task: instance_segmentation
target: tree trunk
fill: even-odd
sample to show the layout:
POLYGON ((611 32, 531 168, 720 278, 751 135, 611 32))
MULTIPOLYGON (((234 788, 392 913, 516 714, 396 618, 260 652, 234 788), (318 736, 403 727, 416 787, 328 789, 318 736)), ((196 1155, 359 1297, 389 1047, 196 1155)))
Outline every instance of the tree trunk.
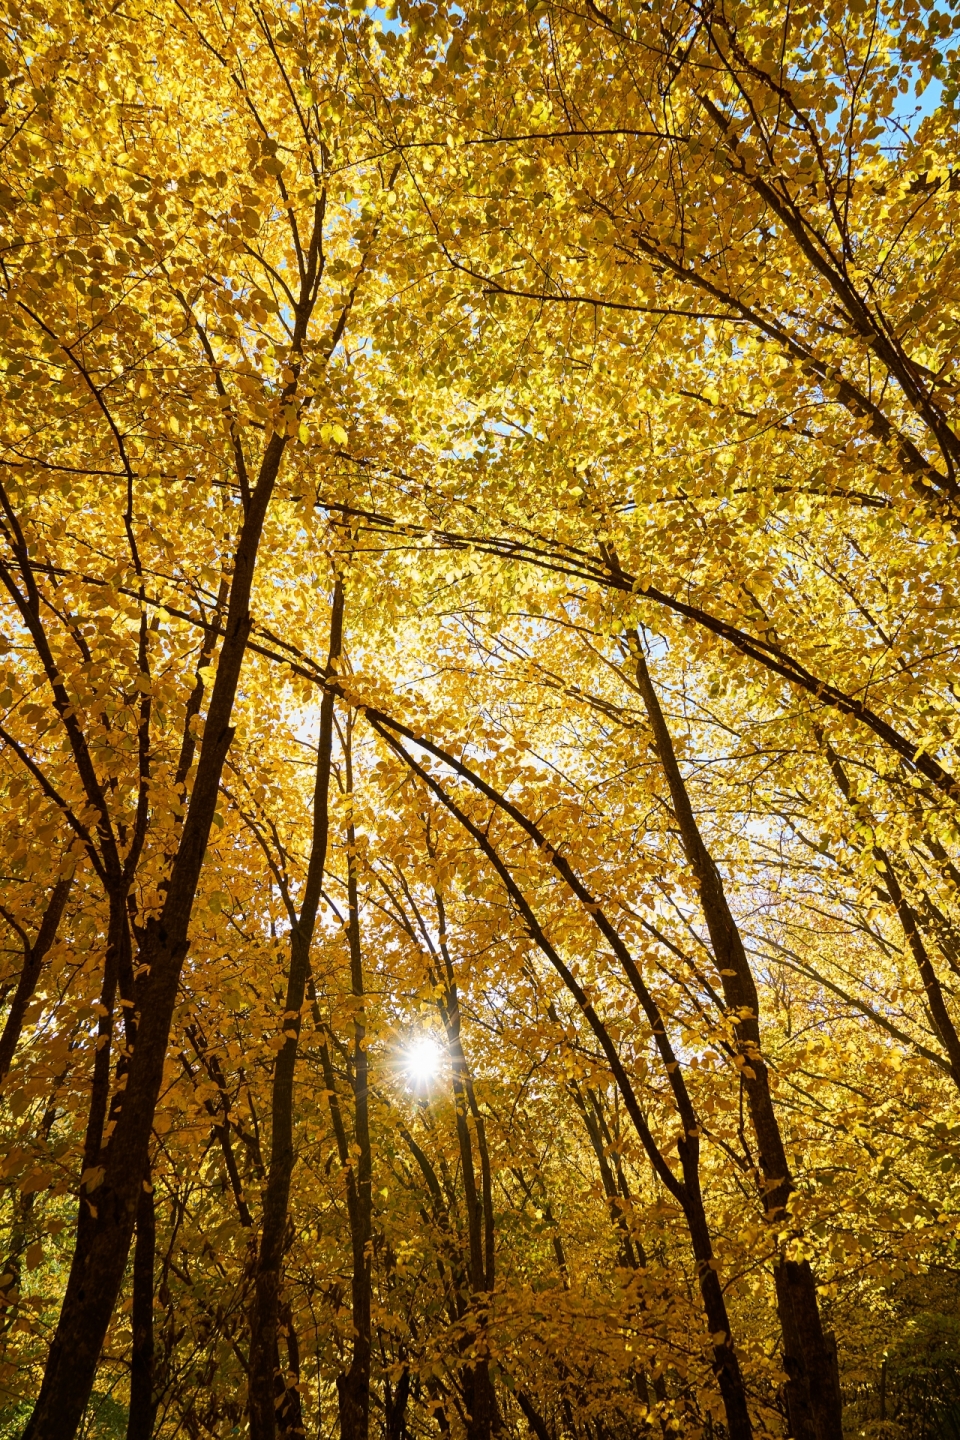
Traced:
MULTIPOLYGON (((875 888, 880 898, 890 903, 896 911, 906 941, 924 987, 934 1028, 946 1052, 951 1076, 956 1087, 960 1090, 960 1038, 947 1007, 943 989, 921 935, 916 912, 903 892, 896 870, 888 853, 881 845, 873 844, 872 849, 873 858, 886 886, 886 894, 879 886, 875 888)), ((817 738, 824 746, 829 766, 839 789, 850 808, 873 829, 873 818, 864 804, 859 800, 836 752, 824 738, 822 732, 817 731, 817 738)))
MULTIPOLYGON (((622 1266, 635 1272, 645 1271, 647 1264, 646 1253, 639 1239, 631 1235, 627 1215, 627 1207, 632 1201, 619 1156, 614 1148, 599 1097, 588 1090, 586 1098, 574 1078, 567 1086, 584 1121, 597 1162, 612 1221, 618 1232, 619 1244, 618 1260, 622 1266), (615 1154, 616 1180, 608 1157, 615 1154)), ((649 1388, 645 1371, 635 1368, 632 1373, 642 1403, 649 1406, 649 1388)), ((668 1398, 663 1374, 653 1376, 654 1395, 658 1403, 665 1403, 668 1398)), ((646 1311, 646 1302, 641 1300, 638 1309, 646 1311)))
POLYGON ((515 1393, 518 1404, 536 1440, 554 1440, 554 1436, 544 1420, 524 1391, 518 1388, 515 1393))
POLYGON ((129 1412, 126 1440, 152 1440, 158 1402, 155 1391, 154 1358, 155 1352, 153 1319, 156 1241, 155 1199, 149 1173, 142 1188, 137 1210, 133 1273, 133 1298, 132 1319, 133 1337, 129 1412))
MULTIPOLYGON (((320 901, 328 838, 328 801, 331 759, 334 695, 329 689, 323 693, 313 801, 312 840, 301 910, 290 930, 290 954, 284 1015, 281 1022, 285 1039, 275 1061, 271 1110, 271 1151, 264 1197, 262 1227, 254 1279, 249 1366, 249 1411, 251 1440, 274 1440, 279 1419, 282 1433, 294 1433, 299 1423, 299 1403, 292 1397, 288 1400, 279 1361, 278 1329, 282 1253, 288 1221, 290 1187, 294 1161, 293 1124, 294 1078, 312 941, 320 901)), ((334 591, 327 676, 333 675, 342 645, 343 590, 338 578, 334 591)))
MULTIPOLYGON (((472 1345, 482 1352, 486 1347, 488 1299, 495 1285, 494 1222, 490 1165, 484 1120, 476 1099, 473 1081, 462 1044, 459 996, 453 963, 445 939, 438 942, 443 961, 445 991, 440 1008, 451 1059, 456 1122, 468 1223, 471 1312, 477 1316, 472 1345), (473 1122, 480 1168, 480 1187, 478 1191, 468 1113, 473 1122)), ((488 1361, 482 1354, 475 1364, 462 1371, 468 1418, 467 1440, 487 1440, 501 1428, 500 1415, 488 1361)), ((447 921, 442 896, 435 892, 439 934, 446 935, 447 921)))
POLYGON ((461 1372, 468 1415, 466 1430, 467 1440, 490 1440, 490 1436, 500 1428, 499 1413, 495 1391, 489 1371, 489 1362, 484 1356, 461 1372))
MULTIPOLYGON (((12 1220, 7 1255, 0 1273, 0 1340, 5 1335, 14 1321, 19 1300, 21 1273, 21 1257, 28 1244, 30 1221, 37 1197, 37 1192, 24 1193, 17 1189, 14 1194, 12 1220)), ((46 1108, 40 1123, 38 1136, 48 1143, 51 1129, 57 1117, 56 1092, 66 1079, 69 1071, 65 1069, 57 1078, 54 1087, 54 1096, 46 1108)))
MULTIPOLYGON (((738 1016, 734 1029, 740 1053, 742 1079, 759 1153, 761 1197, 770 1224, 782 1226, 787 1216, 788 1200, 794 1188, 760 1044, 759 997, 740 934, 729 907, 721 876, 701 836, 666 723, 642 651, 639 635, 634 630, 629 636, 636 665, 637 683, 650 721, 656 753, 669 788, 685 856, 694 874, 728 1011, 738 1016)), ((821 1323, 814 1273, 808 1262, 793 1263, 781 1252, 775 1267, 775 1287, 783 1344, 788 1403, 794 1440, 842 1440, 841 1406, 829 1342, 821 1323)))
MULTIPOLYGON (((79 1230, 62 1307, 35 1408, 24 1433, 24 1440, 72 1440, 90 1395, 103 1342, 123 1279, 138 1207, 182 967, 187 951, 191 914, 218 797, 223 764, 234 733, 230 723, 251 623, 249 605, 262 529, 286 445, 286 437, 274 434, 266 445, 257 483, 246 510, 234 559, 234 572, 226 623, 192 793, 160 917, 149 920, 143 936, 136 999, 139 1016, 136 1040, 117 1121, 103 1155, 103 1175, 93 1197, 86 1198, 91 1224, 79 1230)), ((297 333, 302 338, 306 318, 298 314, 297 333)))
MULTIPOLYGON (((353 1269, 351 1291, 354 1336, 351 1361, 348 1371, 337 1379, 342 1440, 367 1440, 369 1424, 371 1349, 372 1233, 372 1165, 369 1126, 369 1078, 363 1005, 365 993, 359 920, 355 828, 351 809, 347 825, 348 931, 352 993, 358 1003, 355 1013, 352 1064, 356 1158, 351 1170, 354 1179, 350 1212, 353 1269)), ((353 774, 349 729, 345 755, 348 799, 353 802, 353 774)))
POLYGON ((54 942, 73 881, 72 871, 69 876, 58 880, 50 897, 35 939, 31 944, 17 924, 7 916, 20 935, 24 945, 24 962, 0 1039, 0 1085, 6 1077, 18 1043, 27 1008, 36 988, 44 958, 54 942))
POLYGON ((94 1232, 100 1204, 92 1196, 101 1184, 107 1147, 107 1123, 110 1101, 111 1058, 113 1053, 116 999, 121 973, 125 978, 125 988, 131 988, 131 943, 125 891, 111 891, 109 898, 108 931, 97 1030, 80 1184, 80 1203, 78 1207, 74 1259, 85 1250, 94 1232))
POLYGON ((22 1256, 27 1247, 27 1226, 34 1207, 35 1193, 24 1194, 17 1190, 14 1195, 12 1220, 7 1253, 0 1276, 0 1338, 4 1337, 15 1319, 19 1303, 22 1274, 22 1256))
POLYGON ((410 1371, 405 1365, 394 1390, 388 1379, 385 1383, 384 1409, 385 1413, 385 1440, 404 1440, 406 1433, 405 1417, 410 1388, 410 1371))

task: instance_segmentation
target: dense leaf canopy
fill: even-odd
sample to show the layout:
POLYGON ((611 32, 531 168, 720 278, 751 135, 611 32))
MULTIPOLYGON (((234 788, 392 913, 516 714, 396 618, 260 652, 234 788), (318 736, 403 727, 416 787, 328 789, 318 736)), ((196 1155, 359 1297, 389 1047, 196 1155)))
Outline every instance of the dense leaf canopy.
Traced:
POLYGON ((956 1436, 960 1418, 960 173, 960 11, 918 0, 570 0, 409 3, 363 10, 360 0, 7 0, 0 46, 0 1436, 426 1440, 956 1436))

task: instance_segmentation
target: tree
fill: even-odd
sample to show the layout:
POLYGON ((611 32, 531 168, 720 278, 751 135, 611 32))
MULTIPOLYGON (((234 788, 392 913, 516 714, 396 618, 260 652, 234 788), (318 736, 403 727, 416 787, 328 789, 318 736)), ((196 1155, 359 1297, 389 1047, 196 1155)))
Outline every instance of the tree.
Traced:
POLYGON ((960 925, 957 789, 954 9, 663 5, 295 7, 239 2, 230 7, 18 7, 0 41, 3 413, 0 423, 0 779, 6 824, 0 841, 1 1417, 5 1433, 66 1437, 99 1425, 140 1437, 335 1432, 349 1438, 608 1440, 658 1433, 839 1437, 843 1425, 938 1424, 913 1379, 929 1372, 942 1410, 955 1392, 950 1346, 928 1340, 956 1314, 960 925), (918 116, 906 92, 942 87, 918 116))

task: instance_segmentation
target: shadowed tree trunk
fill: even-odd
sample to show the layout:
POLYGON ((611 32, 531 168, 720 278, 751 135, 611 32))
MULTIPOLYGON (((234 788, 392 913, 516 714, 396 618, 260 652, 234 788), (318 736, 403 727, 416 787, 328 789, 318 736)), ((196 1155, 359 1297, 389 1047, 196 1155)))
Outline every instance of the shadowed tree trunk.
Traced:
POLYGON ((555 1440, 554 1436, 544 1419, 536 1409, 530 1399, 523 1390, 518 1388, 515 1393, 516 1400, 536 1440, 555 1440))
MULTIPOLYGON (((0 1340, 5 1335, 16 1317, 21 1275, 21 1259, 28 1245, 30 1221, 37 1197, 37 1191, 24 1192, 16 1190, 14 1198, 12 1221, 6 1259, 0 1272, 0 1340)), ((55 1097, 45 1109, 38 1130, 38 1138, 47 1143, 57 1116, 55 1097)), ((65 1069, 57 1079, 53 1096, 66 1079, 68 1073, 65 1069)))
MULTIPOLYGON (((645 661, 638 632, 628 634, 636 669, 637 685, 650 722, 655 750, 668 786, 685 856, 693 872, 718 971, 727 1012, 737 1018, 733 1029, 740 1056, 740 1072, 759 1152, 759 1184, 766 1217, 772 1226, 783 1227, 788 1215, 788 1201, 794 1187, 770 1087, 769 1073, 761 1052, 758 993, 738 927, 731 913, 720 873, 701 836, 670 734, 645 661)), ((787 1403, 792 1435, 798 1440, 842 1440, 841 1400, 835 1347, 822 1328, 814 1274, 808 1261, 790 1261, 782 1247, 773 1272, 782 1334, 787 1403)))
POLYGON ((133 1270, 132 1323, 133 1335, 129 1411, 126 1440, 152 1440, 158 1404, 154 1371, 155 1348, 153 1319, 156 1242, 155 1198, 149 1173, 143 1184, 137 1212, 133 1270))
MULTIPOLYGON (((877 896, 896 911, 906 942, 923 984, 934 1029, 946 1052, 950 1073, 955 1085, 960 1089, 960 1037, 948 1010, 943 989, 923 940, 917 914, 904 892, 891 857, 881 845, 874 843, 871 849, 878 873, 886 888, 875 886, 877 896)), ((837 753, 817 728, 817 740, 823 745, 830 769, 838 788, 853 812, 874 831, 873 817, 866 806, 858 797, 837 753)))
MULTIPOLYGON (((353 1049, 350 1067, 354 1102, 355 1159, 350 1168, 351 1183, 348 1192, 353 1267, 351 1285, 353 1328, 352 1356, 348 1370, 337 1377, 341 1432, 341 1440, 367 1440, 369 1425, 370 1379, 372 1348, 371 1319, 372 1259, 372 1164, 369 1125, 369 1073, 364 1008, 365 986, 360 932, 356 856, 356 834, 352 809, 348 812, 347 837, 348 914, 347 927, 350 961, 351 989, 355 1000, 353 1049)), ((352 747, 352 721, 348 718, 344 749, 348 803, 352 806, 353 788, 352 747)))
MULTIPOLYGON (((380 880, 397 910, 397 919, 416 944, 426 947, 429 978, 439 996, 437 1003, 450 1057, 456 1128, 467 1222, 466 1287, 457 1285, 457 1320, 462 1324, 472 1318, 472 1332, 463 1344, 479 1353, 474 1363, 459 1368, 467 1416, 467 1433, 471 1440, 486 1440, 501 1429, 501 1419, 485 1349, 488 1305, 495 1283, 495 1223, 492 1199, 492 1177, 484 1118, 480 1109, 462 1041, 459 995, 453 961, 447 942, 447 916, 442 894, 434 890, 438 937, 436 944, 402 872, 398 873, 404 897, 415 919, 411 921, 400 899, 380 880), (474 1150, 474 1133, 480 1172, 479 1188, 474 1150)), ((430 1186, 436 1213, 444 1215, 444 1229, 452 1235, 437 1183, 430 1186)), ((410 1136, 405 1135, 430 1185, 431 1166, 410 1136)), ((429 824, 424 839, 432 862, 437 858, 429 824)), ((459 1254, 454 1258, 458 1274, 464 1268, 459 1254)))
POLYGON ((23 945, 23 964, 0 1039, 0 1085, 5 1079, 18 1044, 28 1005, 35 991, 44 959, 54 942, 73 881, 73 873, 58 880, 52 892, 35 939, 31 942, 18 922, 1 906, 0 911, 16 931, 23 945))
MULTIPOLYGON (((334 696, 329 688, 322 698, 313 801, 312 841, 302 900, 298 915, 285 884, 282 891, 291 919, 289 963, 284 1014, 281 1019, 284 1042, 276 1057, 271 1100, 271 1150, 264 1196, 261 1234, 254 1276, 249 1367, 250 1440, 273 1440, 278 1430, 286 1436, 303 1432, 298 1391, 286 1384, 280 1367, 278 1334, 280 1314, 281 1263, 288 1224, 290 1187, 294 1161, 293 1119, 294 1081, 303 1007, 310 966, 310 952, 321 895, 328 840, 328 804, 331 760, 334 696)), ((334 588, 327 676, 334 674, 342 646, 343 592, 339 578, 334 588)))
MULTIPOLYGON (((249 605, 261 534, 286 445, 286 437, 275 433, 266 444, 258 479, 247 505, 234 558, 234 571, 224 633, 190 800, 160 915, 149 920, 142 934, 135 999, 139 1015, 137 1036, 116 1121, 97 1170, 95 1203, 88 1185, 68 1280, 38 1399, 25 1432, 25 1440, 72 1440, 91 1392, 102 1345, 122 1283, 135 1224, 182 966, 187 953, 191 915, 218 798, 222 768, 233 737, 231 718, 251 624, 249 605)), ((295 348, 299 350, 313 304, 313 296, 298 309, 295 348)))
POLYGON ((387 1378, 385 1385, 384 1407, 385 1411, 385 1440, 403 1440, 407 1432, 405 1423, 406 1409, 410 1391, 410 1370, 405 1366, 394 1388, 387 1378))
POLYGON ((446 940, 447 920, 442 895, 435 893, 444 989, 440 1009, 451 1060, 457 1129, 468 1221, 471 1298, 471 1307, 478 1313, 474 1343, 480 1354, 474 1365, 464 1371, 468 1413, 467 1440, 487 1440, 501 1428, 500 1413, 485 1351, 489 1301, 495 1285, 494 1225, 491 1172, 484 1119, 477 1102, 474 1085, 462 1043, 459 994, 452 960, 446 940), (472 1118, 480 1169, 480 1185, 478 1193, 471 1132, 467 1117, 472 1118))
MULTIPOLYGON (((372 1161, 369 1126, 369 1082, 365 1024, 362 1007, 365 995, 356 864, 356 833, 351 809, 346 827, 348 911, 346 923, 351 991, 355 1004, 352 1048, 343 1047, 353 1105, 353 1140, 348 1135, 341 1095, 330 1054, 330 1042, 339 1045, 322 1016, 313 976, 307 978, 325 1087, 341 1168, 344 1176, 351 1251, 351 1315, 353 1336, 349 1368, 336 1377, 341 1440, 366 1440, 369 1426, 370 1378, 372 1351, 372 1161)), ((346 772, 346 791, 349 803, 353 803, 352 721, 349 716, 341 736, 346 772)))

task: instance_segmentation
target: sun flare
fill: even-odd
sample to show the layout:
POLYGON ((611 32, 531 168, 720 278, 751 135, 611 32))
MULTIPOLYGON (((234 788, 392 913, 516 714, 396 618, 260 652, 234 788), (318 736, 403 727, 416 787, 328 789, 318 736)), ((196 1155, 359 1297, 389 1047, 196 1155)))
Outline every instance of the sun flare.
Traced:
POLYGON ((434 1039, 425 1035, 412 1043, 405 1051, 405 1068, 409 1077, 415 1084, 422 1085, 435 1077, 439 1071, 441 1055, 440 1047, 434 1039))

